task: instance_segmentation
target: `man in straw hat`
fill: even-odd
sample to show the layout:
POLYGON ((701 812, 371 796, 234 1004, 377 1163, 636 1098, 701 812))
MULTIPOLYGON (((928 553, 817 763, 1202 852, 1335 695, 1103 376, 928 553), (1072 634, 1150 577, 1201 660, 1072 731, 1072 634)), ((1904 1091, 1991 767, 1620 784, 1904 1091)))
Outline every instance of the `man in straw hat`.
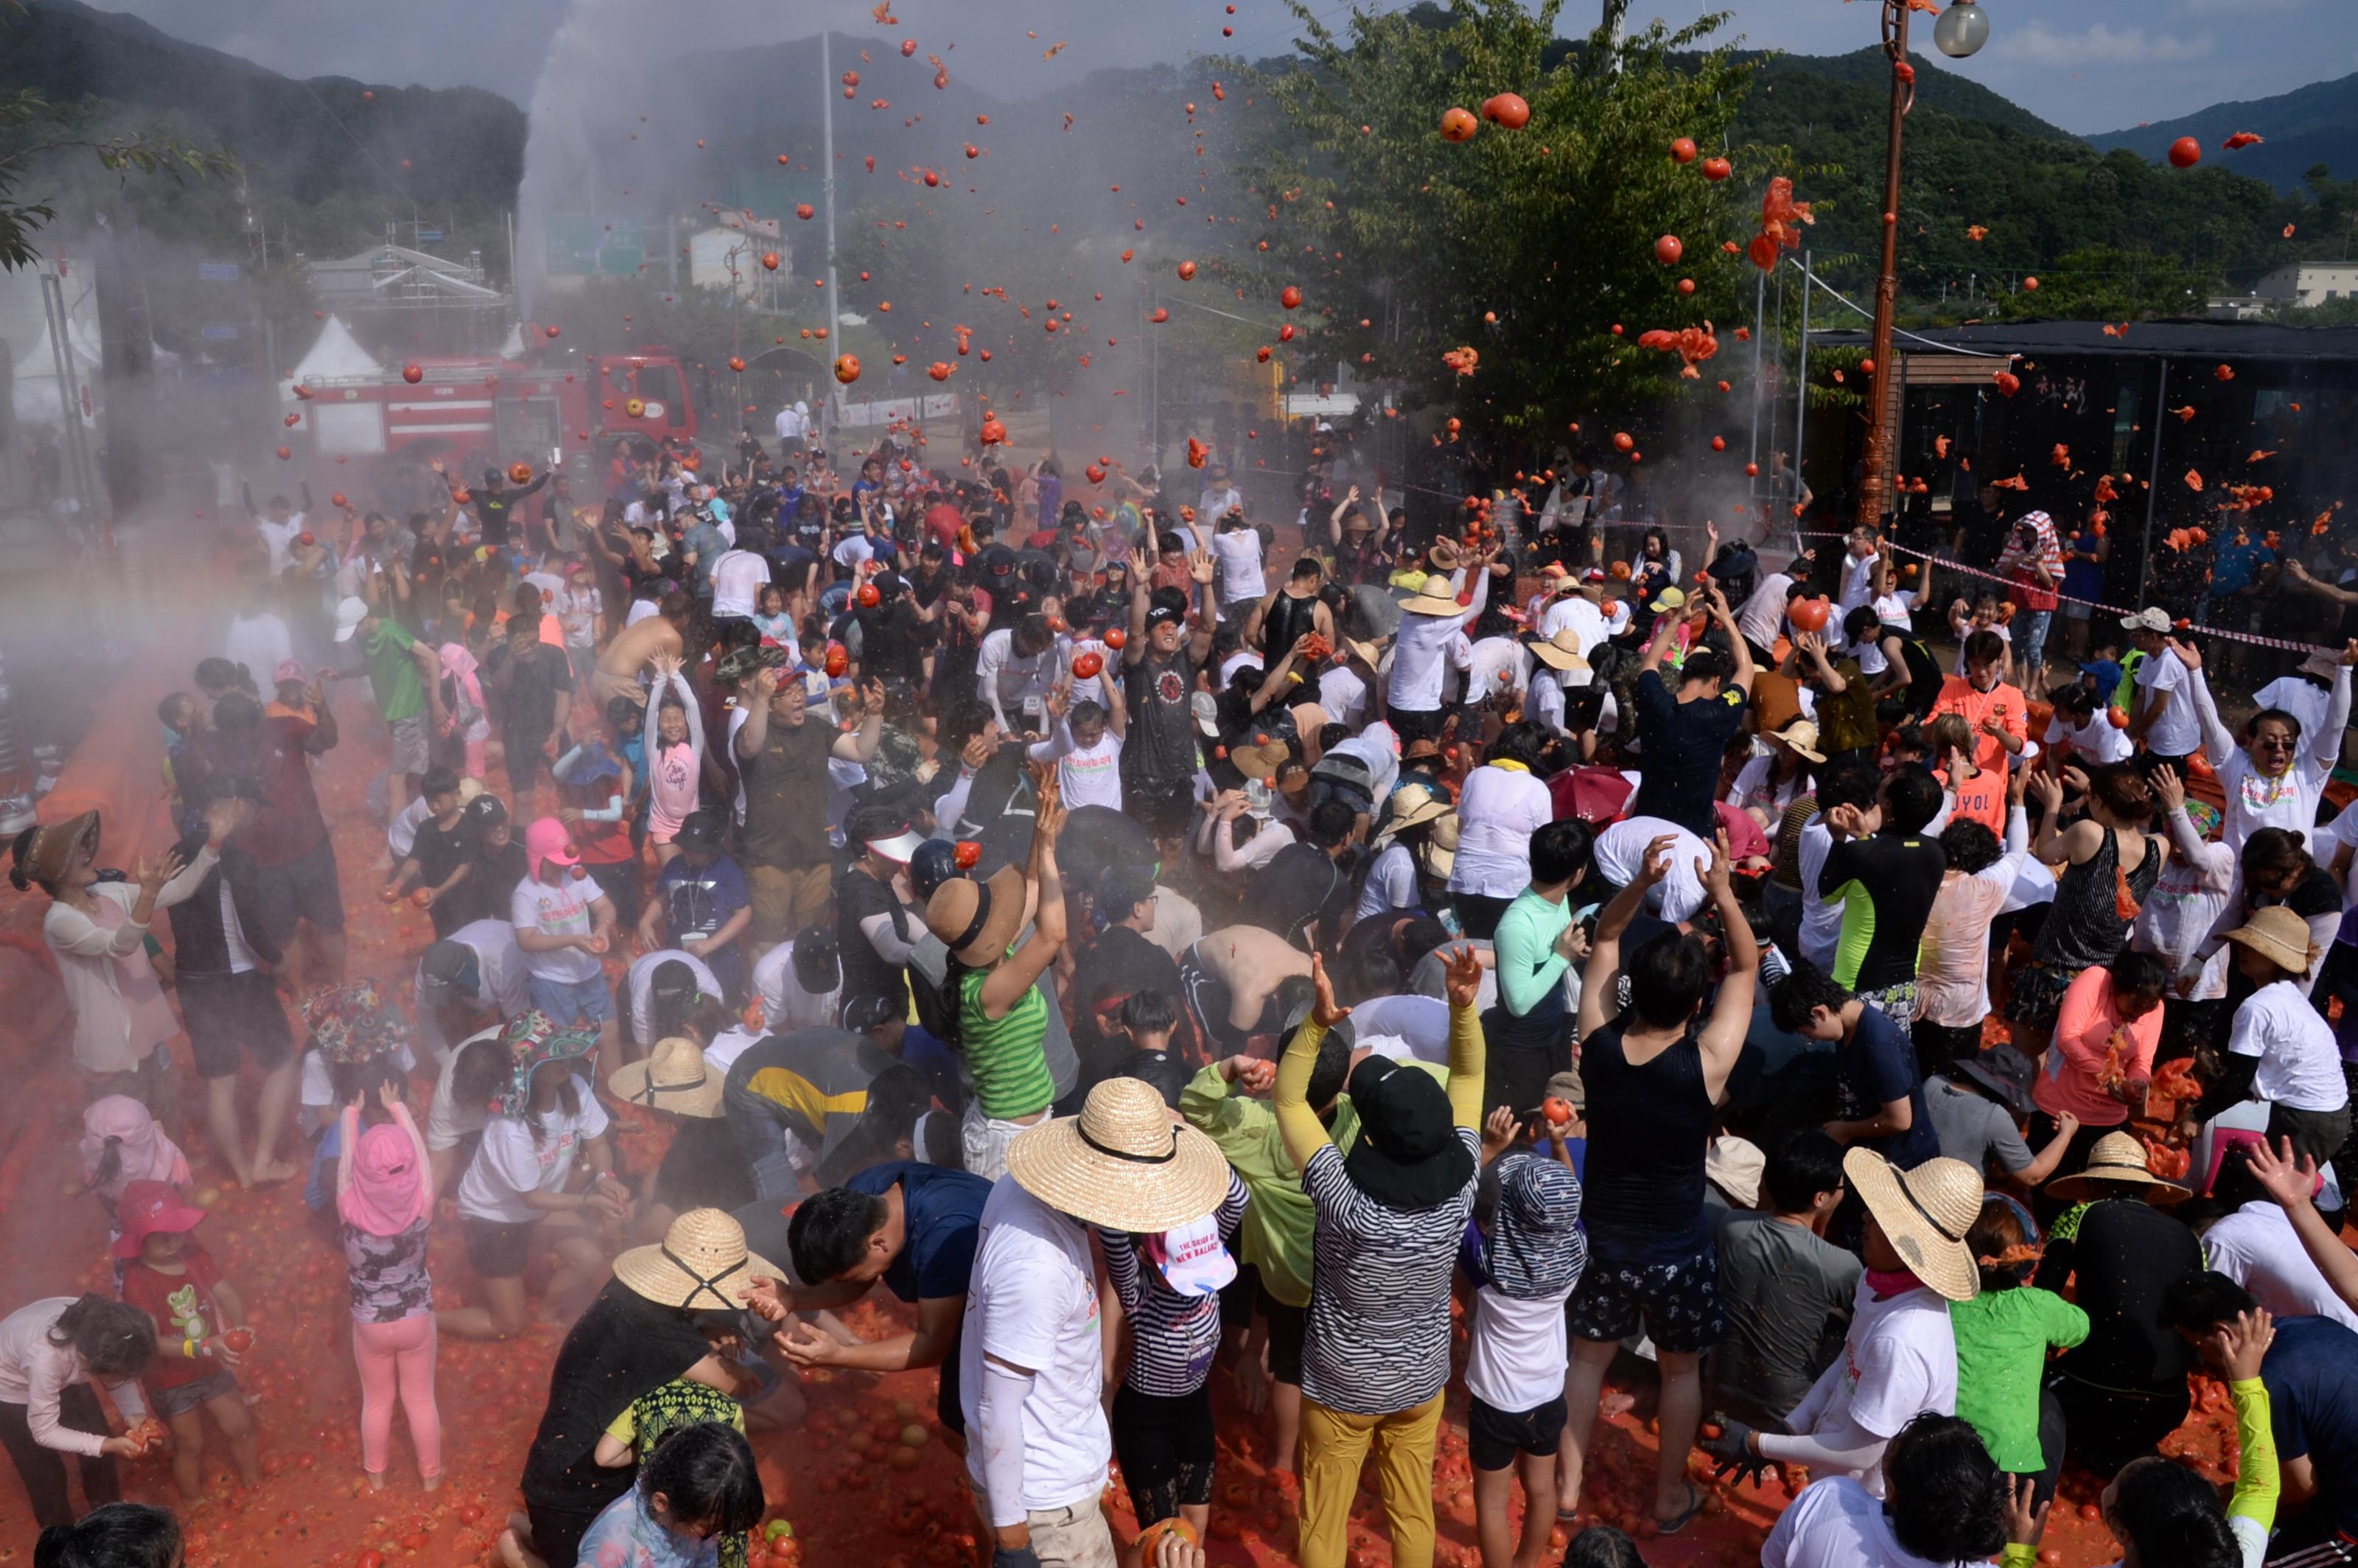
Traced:
POLYGON ((1526 642, 1531 654, 1546 673, 1535 673, 1528 685, 1524 715, 1555 732, 1565 731, 1565 693, 1590 685, 1594 675, 1585 655, 1585 648, 1581 631, 1568 625, 1544 640, 1535 637, 1526 642))
POLYGON ((1087 1225, 1146 1235, 1178 1229, 1213 1212, 1228 1192, 1230 1169, 1211 1139, 1174 1120, 1159 1094, 1139 1079, 1116 1078, 1092 1088, 1081 1114, 1030 1126, 1008 1147, 1008 1169, 984 1206, 960 1342, 959 1400, 969 1438, 967 1470, 995 1544, 995 1568, 1033 1568, 1041 1563, 1113 1568, 1117 1555, 1098 1498, 1107 1481, 1110 1438, 1103 1404, 1102 1336, 1087 1225))
POLYGON ((1644 741, 1644 769, 1630 807, 1631 815, 1659 816, 1706 838, 1714 830, 1713 801, 1716 798, 1721 759, 1742 725, 1754 673, 1750 652, 1737 630, 1725 597, 1714 587, 1707 595, 1711 619, 1724 634, 1728 652, 1703 646, 1691 651, 1679 669, 1675 693, 1660 670, 1681 618, 1665 617, 1646 646, 1636 687, 1636 725, 1644 741))
POLYGON ((1434 1548, 1433 1490, 1433 1449, 1449 1368, 1449 1293, 1452 1265, 1476 1197, 1486 1050, 1476 1006, 1483 969, 1472 949, 1460 946, 1448 961, 1449 1065, 1445 1088, 1414 1066, 1373 1054, 1354 1068, 1347 1084, 1362 1135, 1347 1157, 1307 1098, 1326 1032, 1348 1015, 1336 1004, 1321 959, 1312 958, 1316 999, 1307 1022, 1294 1033, 1278 1066, 1271 1103, 1282 1133, 1316 1210, 1312 1292, 1303 1356, 1301 1562, 1304 1568, 1336 1568, 1345 1559, 1349 1512, 1364 1460, 1373 1446, 1392 1539, 1393 1561, 1402 1568, 1430 1568, 1434 1548))
POLYGON ((1979 1290, 1979 1270, 1966 1237, 1979 1215, 1985 1189, 1980 1173, 1960 1162, 1939 1157, 1909 1170, 1900 1170, 1872 1150, 1853 1147, 1844 1157, 1843 1173, 1867 1209, 1862 1252, 1866 1263, 1844 1352, 1784 1420, 1791 1436, 1759 1432, 1735 1421, 1704 1444, 1725 1473, 1748 1471, 1757 1476, 1768 1460, 1809 1465, 1815 1474, 1848 1475, 1878 1498, 1884 1495, 1883 1457, 1887 1444, 1920 1414, 1954 1415, 1958 1364, 1947 1303, 1972 1299, 1979 1290))
POLYGON ((2275 905, 2254 911, 2242 926, 2225 934, 2240 974, 2256 988, 2234 1012, 2222 1079, 2212 1087, 2195 1110, 2203 1120, 2248 1097, 2268 1102, 2267 1137, 2292 1139, 2296 1152, 2324 1161, 2337 1154, 2347 1139, 2351 1122, 2348 1088, 2333 1032, 2295 982, 2309 974, 2319 954, 2309 924, 2290 907, 2275 905))
POLYGON ((2070 1430, 2072 1459, 2101 1474, 2109 1474, 2130 1459, 2149 1452, 2183 1422, 2190 1407, 2186 1379, 2193 1357, 2161 1319, 2160 1302, 2172 1281, 2202 1268, 2201 1248, 2192 1232, 2166 1208, 2188 1195, 2185 1187, 2155 1177, 2147 1168, 2144 1148, 2133 1135, 2107 1132, 2092 1146, 2083 1170, 2048 1182, 2044 1194, 2071 1206, 2052 1221, 2035 1285, 2058 1292, 2075 1281, 2074 1300, 2091 1321, 2088 1339, 2056 1359, 2051 1385, 2070 1430))
POLYGON ((1472 654, 1464 631, 1478 619, 1486 604, 1491 573, 1487 569, 1498 550, 1474 551, 1462 561, 1465 575, 1472 580, 1470 600, 1461 604, 1453 579, 1437 570, 1424 579, 1418 591, 1402 604, 1401 623, 1395 634, 1392 668, 1384 701, 1390 719, 1403 739, 1437 738, 1443 730, 1444 663, 1462 671, 1471 666, 1472 654))

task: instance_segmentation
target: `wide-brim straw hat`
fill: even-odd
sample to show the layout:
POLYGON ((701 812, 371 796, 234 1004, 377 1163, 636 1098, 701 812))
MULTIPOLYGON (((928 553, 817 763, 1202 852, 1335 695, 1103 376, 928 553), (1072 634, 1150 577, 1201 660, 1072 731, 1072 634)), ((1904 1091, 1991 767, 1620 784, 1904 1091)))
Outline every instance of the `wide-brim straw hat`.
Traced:
POLYGON ((611 1097, 646 1108, 683 1117, 707 1119, 721 1116, 725 1075, 711 1071, 700 1048, 691 1040, 674 1036, 659 1041, 646 1059, 623 1065, 607 1077, 606 1087, 611 1097))
POLYGON ((1343 644, 1351 655, 1357 658, 1373 669, 1380 663, 1380 651, 1373 641, 1361 640, 1347 636, 1342 639, 1343 644))
POLYGON ((1587 672, 1590 666, 1582 652, 1582 643, 1577 629, 1568 626, 1562 629, 1551 639, 1531 642, 1528 645, 1534 657, 1552 669, 1564 672, 1577 671, 1587 672))
POLYGON ((1455 571, 1463 564, 1463 557, 1456 544, 1448 538, 1441 537, 1434 540, 1426 551, 1428 563, 1436 572, 1445 573, 1455 571))
POLYGON ((2255 911, 2241 927, 2225 934, 2224 940, 2238 944, 2264 956, 2295 976, 2306 975, 2311 967, 2309 929, 2306 922, 2289 908, 2278 905, 2255 911))
POLYGON ((1412 783, 1401 785, 1392 793, 1388 803, 1387 833, 1393 833, 1436 820, 1451 813, 1453 806, 1447 797, 1421 784, 1412 783))
POLYGON ((1467 607, 1460 604, 1446 575, 1433 574, 1425 578, 1418 593, 1401 604, 1402 612, 1433 615, 1462 614, 1467 607))
POLYGON ((1282 741, 1272 741, 1260 745, 1238 747, 1230 752, 1229 760, 1248 780, 1267 781, 1275 775, 1281 765, 1292 756, 1291 749, 1282 741))
POLYGON ((2067 1202, 2075 1203, 2093 1198, 2093 1184, 2107 1182, 2145 1186, 2148 1202, 2158 1205, 2173 1204, 2190 1195, 2190 1188, 2153 1175, 2147 1167, 2145 1147, 2133 1136, 2125 1132, 2111 1132, 2099 1139, 2090 1151, 2082 1171, 2049 1181, 2044 1191, 2067 1202))
POLYGON ((1877 1152, 1854 1145, 1844 1157, 1844 1174, 1909 1271, 1925 1285, 1950 1301, 1971 1301, 1979 1292, 1979 1269, 1965 1238, 1980 1214, 1985 1190, 1981 1173, 1963 1162, 1946 1158, 1931 1159, 1910 1170, 1899 1170, 1877 1152))
POLYGON ((1120 1077, 1103 1081, 1090 1091, 1079 1116, 1053 1119, 1021 1132, 1007 1150, 1007 1172, 1026 1191, 1051 1207, 1083 1222, 1135 1234, 1157 1234, 1202 1217, 1217 1209, 1229 1190, 1230 1170, 1225 1156, 1208 1136, 1174 1120, 1160 1092, 1142 1079, 1120 1077))
POLYGON ((1424 875, 1444 880, 1452 874, 1461 830, 1460 819, 1454 810, 1435 821, 1432 833, 1417 852, 1424 875))
POLYGON ((1768 731, 1764 739, 1783 745, 1812 763, 1823 763, 1827 759, 1817 748, 1820 739, 1819 730, 1812 720, 1796 719, 1779 730, 1768 731))
POLYGON ((671 1223, 663 1242, 626 1249, 614 1260, 614 1277, 635 1293, 657 1304, 675 1308, 733 1311, 745 1305, 749 1287, 757 1279, 790 1280, 792 1276, 778 1265, 749 1250, 741 1225, 725 1211, 701 1207, 680 1215, 671 1223))
POLYGON ((100 835, 100 814, 92 809, 58 824, 38 827, 29 840, 18 863, 27 879, 50 884, 60 880, 86 844, 94 849, 100 835))
POLYGON ((963 877, 953 878, 937 887, 926 904, 925 920, 928 930, 948 946, 954 957, 969 968, 986 968, 1003 956, 1022 925, 1025 912, 1025 881, 1022 868, 1011 863, 984 882, 963 877))

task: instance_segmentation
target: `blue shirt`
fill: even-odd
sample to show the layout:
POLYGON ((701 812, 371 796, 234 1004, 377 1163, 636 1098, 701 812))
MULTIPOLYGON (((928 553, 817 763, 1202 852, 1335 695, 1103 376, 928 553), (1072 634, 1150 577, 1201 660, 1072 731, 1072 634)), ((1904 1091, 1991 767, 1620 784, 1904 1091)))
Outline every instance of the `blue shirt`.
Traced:
MULTIPOLYGON (((2093 600, 2101 595, 2105 569, 2104 563, 2076 558, 2066 561, 2061 591, 2072 598, 2093 600)), ((2065 546, 2067 551, 2094 553, 2099 544, 2098 536, 2092 531, 2071 535, 2065 546)))
POLYGON ((2288 1316, 2277 1319, 2275 1338, 2263 1361, 2262 1375, 2270 1398, 2272 1427, 2279 1462, 2309 1457, 2320 1493, 2320 1505, 2331 1511, 2338 1530, 2358 1534, 2358 1335, 2331 1319, 2316 1316, 2288 1316))
POLYGON ((1860 1141, 1862 1146, 1876 1151, 1899 1169, 1911 1169, 1940 1154, 1939 1138, 1931 1124, 1911 1043, 1891 1020, 1872 1005, 1862 1005, 1858 1024, 1848 1040, 1836 1044, 1836 1072, 1839 1114, 1845 1119, 1867 1119, 1877 1115, 1887 1103, 1905 1098, 1912 1109, 1911 1126, 1906 1131, 1860 1141))
POLYGON ((2245 534, 2242 544, 2237 544, 2235 535, 2227 535, 2214 546, 2211 589, 2214 596, 2238 592, 2253 585, 2263 568, 2277 559, 2276 553, 2245 534))
POLYGON ((665 864, 658 878, 658 895, 663 901, 671 924, 674 944, 712 936, 750 902, 743 874, 727 855, 716 855, 708 865, 697 868, 684 853, 665 864))
POLYGON ((648 1515, 639 1490, 635 1486, 606 1506, 581 1538, 576 1561, 580 1568, 717 1568, 719 1559, 719 1539, 701 1540, 671 1531, 648 1515))
POLYGON ((897 1184, 903 1189, 904 1245, 881 1278, 898 1299, 911 1303, 966 1295, 970 1282, 981 1215, 993 1184, 977 1175, 914 1161, 886 1162, 860 1172, 844 1184, 851 1190, 881 1197, 897 1184))

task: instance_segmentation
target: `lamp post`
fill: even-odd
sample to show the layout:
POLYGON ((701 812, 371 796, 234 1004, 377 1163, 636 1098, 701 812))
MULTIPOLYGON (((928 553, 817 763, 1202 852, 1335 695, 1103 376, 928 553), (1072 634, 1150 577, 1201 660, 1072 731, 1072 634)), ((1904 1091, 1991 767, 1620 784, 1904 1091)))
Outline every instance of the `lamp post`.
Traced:
MULTIPOLYGON (((1883 0, 1881 23, 1884 50, 1892 68, 1882 222, 1882 245, 1869 354, 1872 364, 1869 429, 1855 522, 1872 528, 1879 524, 1893 467, 1891 447, 1894 435, 1885 378, 1892 373, 1892 331, 1897 289, 1896 267, 1904 121, 1914 101, 1914 69, 1907 58, 1910 0, 1883 0)), ((1988 38, 1988 19, 1976 0, 1952 0, 1934 25, 1934 42, 1943 54, 1961 59, 1975 53, 1988 38)))

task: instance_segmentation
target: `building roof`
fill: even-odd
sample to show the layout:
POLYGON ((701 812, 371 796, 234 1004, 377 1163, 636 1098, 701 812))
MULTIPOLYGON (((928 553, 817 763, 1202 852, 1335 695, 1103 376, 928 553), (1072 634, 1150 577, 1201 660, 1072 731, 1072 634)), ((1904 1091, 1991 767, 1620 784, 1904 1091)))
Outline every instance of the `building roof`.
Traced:
MULTIPOLYGON (((2129 324, 2119 336, 2107 336, 2105 327, 2119 328, 2119 322, 2050 320, 1992 322, 1900 333, 1895 345, 1902 353, 1940 353, 1945 349, 1981 354, 2058 355, 2132 358, 2209 358, 2223 361, 2264 359, 2358 362, 2358 328, 2297 327, 2261 321, 2171 319, 2129 324)), ((1867 332, 1845 329, 1812 333, 1813 340, 1831 346, 1866 346, 1867 332)))
POLYGON ((292 371, 287 382, 291 384, 381 378, 384 373, 383 366, 358 342, 338 316, 329 315, 315 341, 292 371))
POLYGON ((422 268, 431 272, 462 276, 470 270, 467 264, 396 244, 381 243, 347 257, 322 261, 307 259, 306 265, 314 273, 354 272, 372 273, 384 265, 422 268))

